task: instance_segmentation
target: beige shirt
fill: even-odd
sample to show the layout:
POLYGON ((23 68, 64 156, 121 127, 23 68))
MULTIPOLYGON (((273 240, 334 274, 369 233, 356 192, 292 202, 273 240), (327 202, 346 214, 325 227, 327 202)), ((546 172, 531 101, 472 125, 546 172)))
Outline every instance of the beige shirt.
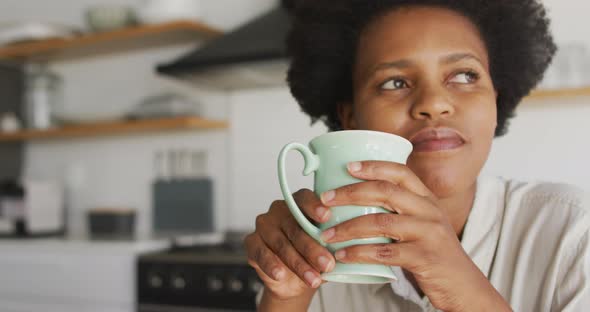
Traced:
MULTIPOLYGON (((590 311, 590 244, 589 240, 590 222, 590 201, 585 193, 569 185, 512 181, 494 177, 479 177, 475 200, 464 230, 462 245, 473 261, 488 278, 492 284, 510 304, 514 311, 590 311)), ((395 268, 399 281, 390 284, 370 285, 327 283, 322 286, 313 298, 309 311, 336 312, 358 311, 391 312, 436 311, 430 304, 427 297, 420 298, 399 268, 395 268)))

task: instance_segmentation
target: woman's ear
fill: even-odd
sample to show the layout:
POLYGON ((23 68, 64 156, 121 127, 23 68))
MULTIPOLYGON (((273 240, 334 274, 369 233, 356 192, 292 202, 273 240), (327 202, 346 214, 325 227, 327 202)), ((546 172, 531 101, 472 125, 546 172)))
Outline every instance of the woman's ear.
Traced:
POLYGON ((354 108, 352 103, 338 103, 337 107, 338 115, 343 130, 353 130, 357 129, 356 121, 354 118, 354 108))

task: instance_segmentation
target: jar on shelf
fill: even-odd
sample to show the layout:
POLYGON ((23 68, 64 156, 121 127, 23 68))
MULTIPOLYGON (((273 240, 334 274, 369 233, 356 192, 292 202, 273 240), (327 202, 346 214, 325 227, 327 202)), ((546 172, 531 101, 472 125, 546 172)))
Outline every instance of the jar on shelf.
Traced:
POLYGON ((25 124, 27 128, 34 129, 45 129, 50 128, 56 125, 56 121, 54 117, 56 111, 63 106, 63 81, 61 77, 52 71, 44 64, 28 64, 25 69, 25 124))

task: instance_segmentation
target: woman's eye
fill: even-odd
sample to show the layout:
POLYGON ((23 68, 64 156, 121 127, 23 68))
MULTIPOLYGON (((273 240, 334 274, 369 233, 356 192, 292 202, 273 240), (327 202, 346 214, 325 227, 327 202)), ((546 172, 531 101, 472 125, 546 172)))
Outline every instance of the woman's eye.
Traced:
POLYGON ((395 90, 409 87, 407 83, 402 79, 392 79, 387 81, 381 85, 381 88, 385 90, 395 90))
POLYGON ((475 82, 479 77, 477 73, 473 72, 463 72, 454 76, 450 81, 450 82, 464 84, 469 84, 475 82))

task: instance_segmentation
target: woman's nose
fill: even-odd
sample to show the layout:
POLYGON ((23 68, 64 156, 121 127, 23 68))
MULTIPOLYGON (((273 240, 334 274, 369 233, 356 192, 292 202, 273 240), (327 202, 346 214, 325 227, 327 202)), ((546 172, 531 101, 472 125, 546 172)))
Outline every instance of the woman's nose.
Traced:
POLYGON ((413 105, 411 114, 416 119, 424 120, 425 119, 436 120, 440 118, 448 117, 454 114, 454 108, 447 94, 442 90, 435 89, 431 88, 422 92, 413 105))

